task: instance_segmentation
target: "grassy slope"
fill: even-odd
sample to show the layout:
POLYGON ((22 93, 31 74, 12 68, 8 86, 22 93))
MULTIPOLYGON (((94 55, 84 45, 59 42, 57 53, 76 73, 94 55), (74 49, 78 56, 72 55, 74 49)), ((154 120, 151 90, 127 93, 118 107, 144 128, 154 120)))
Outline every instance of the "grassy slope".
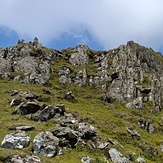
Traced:
MULTIPOLYGON (((30 121, 23 117, 18 115, 10 115, 14 108, 9 106, 9 102, 12 98, 8 92, 9 90, 18 89, 35 92, 49 99, 46 103, 53 104, 60 103, 65 104, 66 108, 69 108, 69 111, 77 114, 79 119, 84 119, 89 121, 93 125, 97 127, 99 133, 104 141, 108 140, 110 138, 120 143, 115 147, 126 156, 131 154, 137 159, 139 152, 143 153, 143 157, 146 157, 147 162, 160 162, 163 158, 159 145, 163 140, 162 132, 162 128, 158 124, 161 120, 160 118, 162 114, 154 115, 149 114, 148 112, 150 109, 150 105, 147 105, 146 109, 142 111, 134 111, 124 107, 123 104, 116 103, 112 104, 107 104, 102 102, 96 92, 96 88, 93 89, 89 87, 78 88, 71 84, 68 88, 66 86, 57 84, 57 82, 51 81, 53 87, 45 87, 38 85, 32 85, 18 84, 12 81, 8 81, 0 80, 0 95, 1 93, 0 108, 1 112, 0 117, 0 143, 6 134, 12 132, 6 129, 13 124, 26 124, 35 126, 37 130, 28 132, 32 140, 37 133, 48 130, 52 129, 55 125, 54 119, 44 123, 30 121), (137 124, 138 120, 146 118, 153 122, 153 123, 157 129, 154 134, 149 134, 144 130, 139 128, 137 124), (138 130, 141 135, 141 140, 133 139, 129 137, 125 128, 127 126, 134 127, 138 130), (57 97, 62 97, 66 90, 72 90, 75 96, 78 101, 77 103, 72 103, 57 97), (159 156, 153 156, 145 152, 143 152, 144 148, 149 142, 151 146, 156 146, 159 152, 159 156), (49 90, 51 93, 51 95, 43 95, 43 89, 49 90), (121 116, 125 118, 118 118, 121 116), (133 151, 136 154, 132 154, 133 151)), ((88 155, 96 160, 94 162, 103 162, 104 154, 105 154, 107 158, 107 151, 91 150, 86 147, 78 147, 75 149, 68 149, 65 155, 61 156, 57 156, 53 158, 47 158, 41 157, 43 162, 60 162, 58 163, 80 162, 80 157, 88 155)), ((8 156, 8 155, 20 153, 21 154, 31 154, 32 142, 29 147, 23 150, 11 150, 0 148, 0 157, 8 156)))

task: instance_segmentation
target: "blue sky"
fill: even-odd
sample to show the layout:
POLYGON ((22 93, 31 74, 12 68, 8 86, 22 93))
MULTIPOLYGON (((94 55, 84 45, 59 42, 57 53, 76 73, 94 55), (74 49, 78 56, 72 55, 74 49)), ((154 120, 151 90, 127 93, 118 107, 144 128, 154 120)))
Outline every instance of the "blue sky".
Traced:
POLYGON ((91 49, 100 50, 107 50, 115 48, 122 44, 126 44, 130 39, 144 46, 153 48, 155 51, 159 51, 163 53, 163 8, 162 10, 163 0, 89 0, 0 0, 0 47, 5 47, 15 45, 18 39, 23 39, 27 41, 32 41, 35 36, 39 37, 40 42, 45 46, 56 49, 63 49, 69 47, 74 47, 80 44, 87 44, 91 49))

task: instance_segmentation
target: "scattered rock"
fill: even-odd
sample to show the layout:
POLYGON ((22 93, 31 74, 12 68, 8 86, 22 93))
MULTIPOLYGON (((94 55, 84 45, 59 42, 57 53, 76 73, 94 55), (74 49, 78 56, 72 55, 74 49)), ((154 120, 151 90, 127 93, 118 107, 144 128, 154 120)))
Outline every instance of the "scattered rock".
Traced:
POLYGON ((28 156, 30 155, 22 156, 18 155, 15 155, 11 156, 11 157, 4 160, 3 162, 6 163, 41 163, 41 161, 39 157, 35 156, 28 156))
POLYGON ((148 133, 152 134, 155 130, 155 128, 152 123, 144 120, 145 121, 141 120, 138 122, 138 124, 140 127, 145 129, 145 131, 146 129, 148 133))
POLYGON ((73 95, 71 91, 69 91, 65 94, 64 98, 69 101, 73 102, 77 102, 77 100, 76 100, 74 95, 73 95))
POLYGON ((58 127, 60 128, 56 128, 51 131, 53 134, 55 136, 59 138, 59 145, 62 147, 74 147, 78 141, 78 133, 70 128, 68 127, 58 127))
POLYGON ((87 156, 83 157, 82 156, 81 161, 83 163, 91 163, 92 159, 91 157, 87 156))
POLYGON ((39 104, 38 104, 34 102, 24 102, 26 103, 21 103, 13 112, 13 114, 18 114, 25 115, 33 113, 35 113, 42 108, 41 107, 39 104))
POLYGON ((22 125, 13 125, 8 128, 11 130, 17 130, 30 131, 35 129, 35 127, 34 126, 22 125))
POLYGON ((34 114, 27 115, 26 117, 30 119, 36 121, 40 121, 38 120, 42 121, 46 121, 53 118, 53 117, 57 115, 58 116, 63 116, 65 111, 65 106, 63 105, 59 105, 59 104, 57 105, 49 105, 44 108, 43 108, 39 110, 34 114))
POLYGON ((132 163, 118 151, 114 148, 111 148, 109 151, 109 155, 111 159, 113 162, 114 163, 132 163))
POLYGON ((150 154, 154 155, 158 155, 158 150, 155 148, 150 146, 148 147, 147 147, 145 151, 149 153, 150 154))
POLYGON ((56 155, 57 153, 57 147, 59 144, 59 139, 57 137, 53 136, 54 135, 50 132, 46 131, 47 132, 42 132, 37 135, 36 136, 33 141, 33 153, 48 157, 52 157, 56 155))
POLYGON ((79 123, 78 132, 79 130, 79 136, 83 139, 89 139, 87 140, 91 139, 93 139, 91 138, 96 136, 96 128, 93 126, 87 123, 79 123))
POLYGON ((146 161, 141 157, 140 157, 136 159, 136 162, 139 163, 146 163, 146 161))
POLYGON ((22 149, 28 146, 30 142, 30 137, 27 135, 25 131, 17 130, 19 131, 16 131, 10 134, 7 134, 4 138, 1 144, 1 145, 3 148, 16 149, 22 149))
POLYGON ((134 138, 135 136, 139 141, 140 139, 140 135, 138 131, 134 129, 131 129, 127 127, 126 128, 128 132, 130 134, 128 135, 134 138))
POLYGON ((23 101, 24 103, 24 100, 20 98, 13 98, 10 104, 10 106, 15 106, 20 105, 23 101))

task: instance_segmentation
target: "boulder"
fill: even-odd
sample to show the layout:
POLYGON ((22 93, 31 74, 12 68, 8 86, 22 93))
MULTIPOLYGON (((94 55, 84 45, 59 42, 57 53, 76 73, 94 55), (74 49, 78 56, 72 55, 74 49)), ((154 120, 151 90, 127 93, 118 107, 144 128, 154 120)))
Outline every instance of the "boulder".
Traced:
POLYGON ((59 105, 59 104, 57 105, 49 105, 42 109, 37 111, 35 114, 31 114, 26 116, 28 118, 35 121, 41 120, 39 121, 46 121, 53 118, 53 117, 57 115, 57 116, 61 116, 64 115, 65 110, 65 106, 63 105, 59 105))
POLYGON ((109 155, 111 159, 113 162, 114 163, 132 163, 118 151, 114 148, 111 148, 109 151, 109 155))
POLYGON ((56 155, 57 153, 57 147, 59 144, 59 139, 57 137, 53 136, 54 135, 50 132, 46 131, 47 132, 42 132, 37 135, 36 136, 33 141, 33 153, 48 157, 52 157, 56 155))
POLYGON ((21 103, 13 112, 13 114, 18 114, 25 115, 33 113, 35 113, 42 108, 41 107, 39 104, 38 104, 34 102, 23 102, 25 103, 21 103))
POLYGON ((1 145, 3 148, 16 149, 20 149, 24 148, 28 146, 30 142, 30 137, 25 133, 27 132, 19 130, 17 131, 16 131, 10 134, 7 134, 4 138, 1 144, 1 145))
POLYGON ((79 123, 78 129, 79 135, 82 139, 87 139, 87 140, 91 139, 96 136, 96 128, 88 123, 84 122, 80 123, 79 123))
POLYGON ((68 127, 58 127, 60 128, 56 128, 51 131, 53 134, 55 136, 59 138, 59 145, 62 147, 74 147, 78 141, 78 133, 70 128, 68 127))

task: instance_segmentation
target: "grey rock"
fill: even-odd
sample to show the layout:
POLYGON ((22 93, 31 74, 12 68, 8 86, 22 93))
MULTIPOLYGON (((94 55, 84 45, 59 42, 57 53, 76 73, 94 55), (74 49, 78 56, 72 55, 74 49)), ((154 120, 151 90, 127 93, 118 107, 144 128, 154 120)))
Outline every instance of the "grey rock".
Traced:
POLYGON ((81 160, 82 163, 91 163, 92 158, 88 156, 84 156, 86 157, 82 157, 81 160))
POLYGON ((15 106, 20 105, 23 101, 24 103, 24 100, 20 98, 13 98, 11 102, 10 101, 10 106, 15 106))
POLYGON ((13 125, 8 128, 11 130, 17 130, 30 131, 35 129, 35 127, 34 126, 22 125, 13 125))
POLYGON ((134 137, 136 137, 139 141, 140 139, 140 135, 138 131, 134 129, 131 129, 127 127, 126 128, 129 134, 129 136, 134 137))
POLYGON ((64 115, 65 110, 65 106, 63 105, 59 105, 59 104, 57 105, 49 105, 44 108, 43 108, 39 110, 34 114, 27 115, 26 117, 30 119, 36 121, 40 121, 38 120, 42 121, 46 121, 53 118, 53 117, 57 115, 60 116, 64 115))
POLYGON ((35 156, 28 156, 30 155, 22 156, 18 155, 15 155, 11 156, 11 157, 4 160, 4 163, 41 163, 41 161, 39 157, 35 156))
POLYGON ((102 150, 106 148, 106 147, 110 145, 110 143, 108 142, 103 142, 105 143, 100 143, 98 147, 98 148, 102 150))
POLYGON ((148 131, 148 133, 152 134, 155 130, 155 128, 152 123, 144 120, 140 120, 138 123, 138 125, 142 128, 143 128, 148 131))
POLYGON ((140 157, 136 159, 136 162, 139 163, 146 163, 146 161, 141 157, 140 157))
POLYGON ((144 108, 144 103, 143 105, 142 97, 140 97, 136 99, 131 102, 126 104, 126 108, 127 107, 131 109, 139 109, 140 110, 144 108))
POLYGON ((87 123, 82 122, 84 123, 79 123, 78 129, 79 135, 82 139, 89 139, 87 140, 92 139, 92 137, 96 136, 96 128, 93 126, 87 123))
POLYGON ((86 65, 84 64, 88 63, 88 54, 87 53, 89 49, 88 46, 82 45, 77 46, 74 50, 74 53, 72 53, 70 59, 69 57, 69 61, 73 66, 77 66, 86 65))
POLYGON ((66 146, 64 147, 74 147, 78 141, 78 132, 75 131, 68 127, 58 127, 60 128, 56 128, 51 131, 53 134, 55 136, 59 138, 60 146, 62 147, 66 146))
POLYGON ((154 156, 158 155, 158 150, 155 148, 151 146, 148 146, 145 151, 152 155, 156 155, 154 156))
POLYGON ((39 104, 38 104, 34 102, 24 102, 26 103, 21 103, 13 112, 13 114, 18 114, 25 115, 33 113, 35 113, 42 108, 41 107, 39 104))
POLYGON ((22 149, 28 146, 30 142, 30 138, 26 133, 25 131, 20 131, 20 130, 18 131, 13 132, 15 133, 8 134, 5 136, 1 144, 2 147, 12 149, 22 149))
POLYGON ((36 136, 33 141, 33 151, 36 155, 37 154, 48 157, 52 157, 56 155, 57 153, 57 147, 59 144, 59 139, 57 137, 53 136, 54 135, 50 132, 46 131, 47 132, 42 132, 37 135, 36 136))
POLYGON ((109 151, 109 155, 111 159, 113 162, 114 163, 132 163, 118 151, 114 148, 111 148, 109 151))

